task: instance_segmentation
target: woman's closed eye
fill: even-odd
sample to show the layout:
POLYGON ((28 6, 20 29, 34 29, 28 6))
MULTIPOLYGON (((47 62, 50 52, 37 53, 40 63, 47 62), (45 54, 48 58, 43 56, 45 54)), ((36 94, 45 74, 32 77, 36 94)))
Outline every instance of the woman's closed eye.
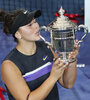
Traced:
POLYGON ((37 23, 35 20, 34 22, 29 24, 29 26, 31 26, 35 23, 37 23))

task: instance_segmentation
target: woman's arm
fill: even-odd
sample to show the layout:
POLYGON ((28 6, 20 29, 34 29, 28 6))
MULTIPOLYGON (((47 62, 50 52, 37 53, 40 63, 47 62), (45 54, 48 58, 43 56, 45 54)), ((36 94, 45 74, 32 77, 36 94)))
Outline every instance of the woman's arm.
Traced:
POLYGON ((77 61, 74 62, 69 64, 66 68, 61 78, 59 78, 58 82, 64 87, 68 89, 72 88, 75 82, 77 74, 77 69, 76 64, 77 66, 77 61))
POLYGON ((76 45, 75 46, 76 49, 72 52, 69 54, 69 58, 75 58, 75 61, 70 63, 69 63, 64 72, 61 78, 60 77, 58 81, 63 87, 68 88, 72 88, 75 82, 77 74, 77 58, 76 58, 78 54, 78 51, 79 47, 80 46, 76 45))
POLYGON ((59 59, 57 59, 53 65, 50 75, 42 84, 42 85, 35 90, 34 91, 30 91, 30 90, 25 81, 24 78, 23 78, 21 73, 17 66, 12 62, 8 60, 3 62, 1 67, 1 71, 2 79, 8 88, 10 92, 16 100, 26 100, 26 99, 28 95, 29 94, 30 94, 28 100, 44 100, 50 92, 54 86, 57 80, 62 76, 62 72, 64 71, 66 65, 63 66, 59 65, 59 59))

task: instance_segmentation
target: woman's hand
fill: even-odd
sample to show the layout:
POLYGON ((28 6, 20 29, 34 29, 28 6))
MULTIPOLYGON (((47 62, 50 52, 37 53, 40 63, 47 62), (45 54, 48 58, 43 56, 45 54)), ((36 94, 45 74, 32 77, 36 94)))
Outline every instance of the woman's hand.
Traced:
POLYGON ((76 40, 76 44, 74 45, 75 49, 69 54, 68 58, 72 59, 76 59, 78 54, 79 49, 78 40, 76 40))
POLYGON ((65 69, 68 64, 67 62, 65 65, 64 61, 59 58, 54 62, 50 75, 50 77, 51 77, 56 81, 62 76, 65 69))

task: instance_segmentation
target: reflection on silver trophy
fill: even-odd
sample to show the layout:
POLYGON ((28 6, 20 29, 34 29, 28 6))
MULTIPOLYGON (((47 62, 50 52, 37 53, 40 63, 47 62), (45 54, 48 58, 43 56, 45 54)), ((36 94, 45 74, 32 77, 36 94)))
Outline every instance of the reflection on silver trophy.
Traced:
POLYGON ((64 16, 64 11, 62 7, 61 7, 59 11, 60 15, 61 16, 59 16, 52 22, 46 27, 47 26, 42 26, 41 29, 42 31, 43 29, 50 32, 51 43, 47 42, 41 35, 41 38, 47 43, 49 44, 47 45, 52 45, 52 46, 55 50, 61 59, 62 59, 66 62, 71 62, 75 59, 70 59, 68 58, 68 54, 74 50, 74 46, 76 38, 76 33, 74 33, 78 30, 80 30, 80 28, 83 28, 85 33, 82 37, 81 40, 78 41, 78 43, 83 42, 83 40, 87 34, 88 32, 88 30, 86 26, 85 25, 81 25, 77 26, 77 24, 76 24, 70 20, 69 19, 68 17, 64 16))

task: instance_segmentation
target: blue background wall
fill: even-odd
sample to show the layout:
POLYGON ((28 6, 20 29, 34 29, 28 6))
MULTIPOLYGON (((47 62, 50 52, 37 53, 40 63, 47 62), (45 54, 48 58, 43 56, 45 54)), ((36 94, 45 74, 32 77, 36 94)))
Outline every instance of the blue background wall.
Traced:
MULTIPOLYGON (((76 13, 82 15, 84 14, 82 10, 80 9, 84 9, 84 0, 0 0, 0 8, 4 9, 10 12, 15 9, 22 8, 29 9, 27 10, 41 9, 43 13, 41 17, 37 20, 39 22, 40 26, 43 25, 47 25, 52 21, 55 19, 54 13, 58 11, 62 5, 65 10, 70 14, 76 13)), ((88 34, 88 35, 84 40, 84 41, 81 45, 79 52, 78 58, 77 73, 77 78, 74 87, 71 89, 66 89, 62 87, 57 83, 59 92, 60 100, 90 100, 90 85, 89 87, 90 81, 90 60, 90 45, 90 34, 88 34)), ((12 36, 7 37, 2 31, 2 23, 0 23, 0 66, 1 64, 1 63, 4 58, 16 44, 13 40, 12 36)), ((49 33, 42 32, 43 36, 48 40, 49 40, 49 33)), ((77 31, 77 38, 79 39, 83 33, 84 32, 79 31, 78 33, 77 31)), ((5 88, 2 81, 0 76, 0 86, 4 88, 5 88)), ((80 18, 78 18, 79 22, 78 24, 84 23, 84 21, 80 18)), ((7 94, 5 93, 3 93, 5 97, 6 100, 8 100, 7 94)))

